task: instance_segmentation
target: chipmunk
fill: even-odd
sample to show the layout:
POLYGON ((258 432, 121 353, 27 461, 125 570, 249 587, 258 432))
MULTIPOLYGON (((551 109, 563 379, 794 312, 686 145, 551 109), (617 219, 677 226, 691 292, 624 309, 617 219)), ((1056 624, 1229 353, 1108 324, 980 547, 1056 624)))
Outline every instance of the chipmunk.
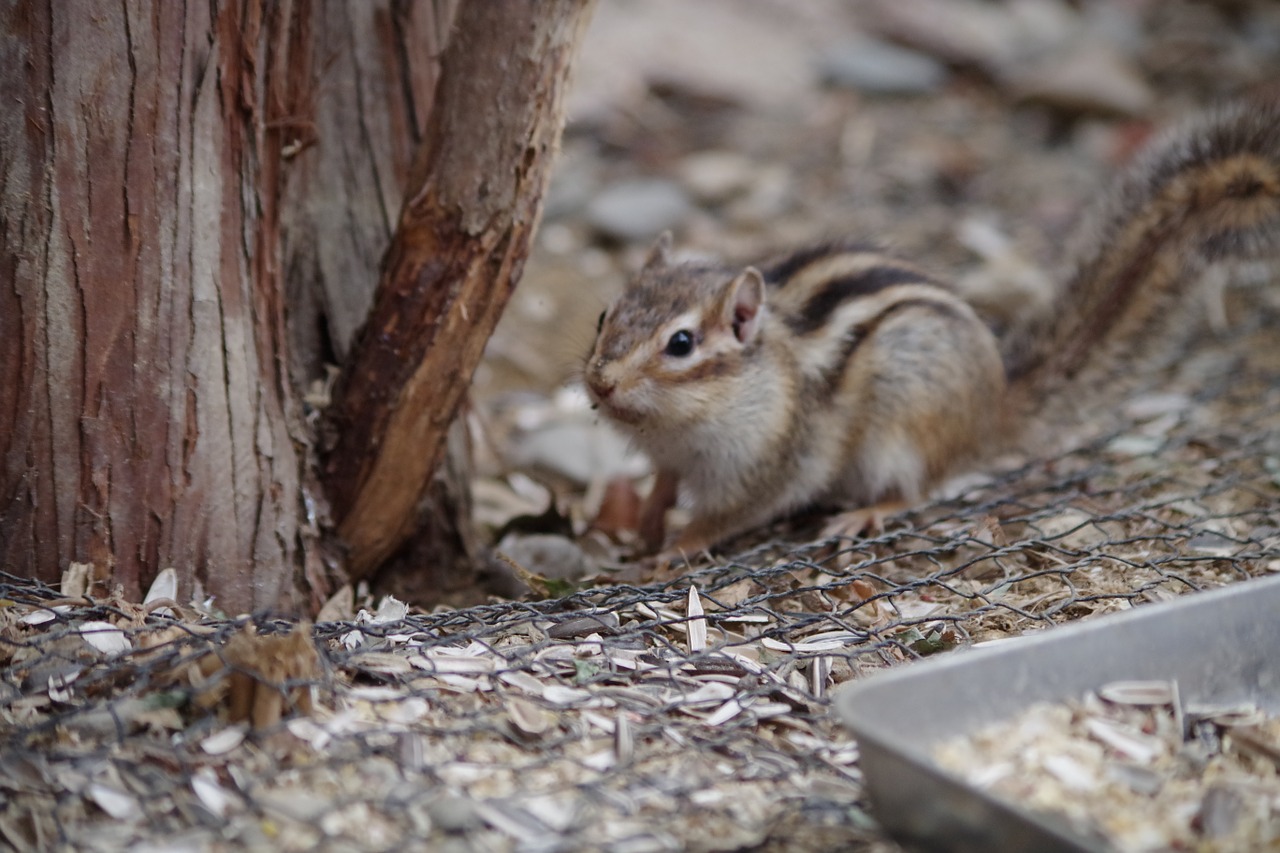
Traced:
POLYGON ((655 541, 677 483, 691 519, 672 546, 674 552, 692 553, 811 504, 853 507, 854 526, 878 522, 883 513, 922 501, 941 480, 986 450, 1046 390, 1099 358, 1118 365, 1169 336, 1158 331, 1211 263, 1264 256, 1280 248, 1280 103, 1235 106, 1186 126, 1154 144, 1120 183, 1102 212, 1096 236, 1047 314, 998 337, 946 282, 903 260, 851 240, 823 243, 743 269, 710 262, 673 262, 670 234, 663 234, 621 296, 602 314, 583 375, 592 403, 648 454, 658 475, 641 523, 642 537, 655 541))

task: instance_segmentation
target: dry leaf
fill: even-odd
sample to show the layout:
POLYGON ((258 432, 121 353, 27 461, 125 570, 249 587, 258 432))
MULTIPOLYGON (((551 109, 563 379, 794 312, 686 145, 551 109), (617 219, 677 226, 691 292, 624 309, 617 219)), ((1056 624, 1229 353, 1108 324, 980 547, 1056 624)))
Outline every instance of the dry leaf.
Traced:
POLYGON ((625 533, 633 532, 638 528, 641 504, 641 500, 631 479, 626 477, 616 477, 609 481, 605 489, 598 513, 590 526, 617 540, 625 533))
POLYGON ((317 622, 344 621, 350 620, 354 617, 355 609, 354 589, 351 584, 344 584, 323 605, 316 616, 317 622))

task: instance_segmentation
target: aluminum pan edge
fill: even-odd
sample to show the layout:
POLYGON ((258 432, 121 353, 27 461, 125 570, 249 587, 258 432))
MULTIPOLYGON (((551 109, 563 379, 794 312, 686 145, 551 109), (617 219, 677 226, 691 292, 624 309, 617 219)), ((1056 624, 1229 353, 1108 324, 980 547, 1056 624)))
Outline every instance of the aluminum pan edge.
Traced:
POLYGON ((1184 702, 1255 702, 1273 712, 1280 711, 1280 576, 1237 582, 1221 588, 1049 630, 988 647, 964 650, 876 674, 842 687, 834 699, 837 714, 858 740, 866 786, 877 819, 898 838, 934 850, 979 851, 1101 851, 1109 849, 1101 840, 1082 837, 1048 819, 997 801, 933 766, 928 757, 934 743, 1005 718, 1038 701, 1057 701, 1077 696, 1106 682, 1124 679, 1175 679, 1184 702))

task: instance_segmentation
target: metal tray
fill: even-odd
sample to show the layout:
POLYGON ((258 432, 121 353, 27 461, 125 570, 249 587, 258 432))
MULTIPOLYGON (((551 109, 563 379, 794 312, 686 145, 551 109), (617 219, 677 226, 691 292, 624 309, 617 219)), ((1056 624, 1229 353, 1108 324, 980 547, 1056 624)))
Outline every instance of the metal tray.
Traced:
POLYGON ((858 741, 866 786, 876 818, 898 841, 932 850, 969 851, 1110 851, 1106 842, 1076 834, 1062 822, 1012 806, 970 786, 934 765, 928 757, 935 744, 1012 716, 1034 702, 1066 700, 1114 680, 1176 679, 1182 702, 1253 702, 1270 713, 1280 712, 1280 577, 1268 577, 1092 620, 982 648, 964 650, 884 672, 846 686, 835 697, 836 712, 858 741))

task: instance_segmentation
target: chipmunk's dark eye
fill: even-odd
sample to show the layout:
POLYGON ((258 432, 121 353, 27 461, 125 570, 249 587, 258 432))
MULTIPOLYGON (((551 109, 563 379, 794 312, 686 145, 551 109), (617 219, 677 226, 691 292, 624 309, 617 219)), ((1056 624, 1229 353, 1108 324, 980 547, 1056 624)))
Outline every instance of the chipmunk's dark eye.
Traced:
POLYGON ((607 311, 601 311, 597 323, 597 336, 601 333, 605 319, 607 311))
POLYGON ((689 355, 694 348, 694 338, 691 332, 684 330, 680 330, 672 334, 665 349, 665 354, 677 357, 681 357, 689 355))

